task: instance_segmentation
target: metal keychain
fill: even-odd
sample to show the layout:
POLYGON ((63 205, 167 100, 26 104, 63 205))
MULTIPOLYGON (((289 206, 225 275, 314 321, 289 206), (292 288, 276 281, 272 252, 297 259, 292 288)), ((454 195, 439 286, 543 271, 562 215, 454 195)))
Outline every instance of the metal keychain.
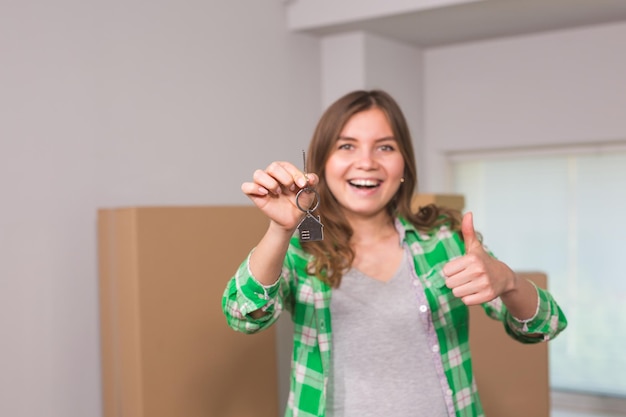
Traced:
POLYGON ((323 240, 323 226, 320 220, 320 216, 313 215, 312 212, 316 210, 320 202, 320 197, 318 192, 314 189, 308 186, 308 179, 306 167, 306 155, 303 150, 303 165, 306 181, 307 179, 307 186, 299 190, 296 196, 295 201, 298 208, 306 214, 304 218, 300 222, 297 227, 299 234, 300 241, 304 242, 307 241, 319 241, 323 240), (305 209, 300 204, 299 199, 303 192, 310 193, 314 193, 316 198, 313 204, 309 207, 305 209))

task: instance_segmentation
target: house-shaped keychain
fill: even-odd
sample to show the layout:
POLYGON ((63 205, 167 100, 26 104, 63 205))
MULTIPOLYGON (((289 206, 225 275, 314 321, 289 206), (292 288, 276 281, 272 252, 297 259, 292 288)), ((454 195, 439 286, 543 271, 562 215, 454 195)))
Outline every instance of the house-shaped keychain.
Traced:
POLYGON ((314 216, 309 212, 307 212, 306 216, 302 219, 297 228, 299 232, 300 241, 319 241, 323 240, 323 226, 320 220, 319 216, 314 216))

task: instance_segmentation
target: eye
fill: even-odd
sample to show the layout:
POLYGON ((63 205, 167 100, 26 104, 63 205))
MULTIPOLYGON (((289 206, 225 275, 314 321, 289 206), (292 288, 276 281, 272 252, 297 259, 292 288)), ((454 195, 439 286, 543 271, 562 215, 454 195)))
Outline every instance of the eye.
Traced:
POLYGON ((354 148, 354 146, 352 144, 348 143, 342 143, 338 145, 337 149, 342 150, 349 150, 354 148))
POLYGON ((395 150, 395 146, 391 144, 384 144, 379 147, 380 150, 385 151, 393 151, 395 150))

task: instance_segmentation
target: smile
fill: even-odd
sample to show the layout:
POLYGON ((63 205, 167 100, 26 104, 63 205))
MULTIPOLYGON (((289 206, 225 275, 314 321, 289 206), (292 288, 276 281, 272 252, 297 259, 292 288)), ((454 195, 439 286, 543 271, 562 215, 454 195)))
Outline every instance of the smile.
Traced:
POLYGON ((370 189, 374 188, 379 187, 382 182, 382 181, 370 179, 355 179, 353 180, 349 180, 348 182, 351 186, 362 189, 370 189))

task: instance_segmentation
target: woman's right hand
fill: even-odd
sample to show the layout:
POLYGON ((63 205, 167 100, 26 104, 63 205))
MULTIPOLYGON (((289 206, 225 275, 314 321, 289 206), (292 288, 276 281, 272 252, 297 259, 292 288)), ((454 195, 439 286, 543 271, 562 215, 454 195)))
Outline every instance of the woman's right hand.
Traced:
MULTIPOLYGON (((243 182, 241 189, 264 214, 276 225, 290 234, 294 232, 305 213, 298 208, 296 202, 297 192, 307 186, 313 188, 319 183, 318 175, 311 173, 304 173, 289 162, 276 161, 271 163, 265 170, 256 170, 253 175, 253 182, 243 182)), ((300 206, 304 208, 314 204, 315 194, 303 192, 298 199, 300 206)))

